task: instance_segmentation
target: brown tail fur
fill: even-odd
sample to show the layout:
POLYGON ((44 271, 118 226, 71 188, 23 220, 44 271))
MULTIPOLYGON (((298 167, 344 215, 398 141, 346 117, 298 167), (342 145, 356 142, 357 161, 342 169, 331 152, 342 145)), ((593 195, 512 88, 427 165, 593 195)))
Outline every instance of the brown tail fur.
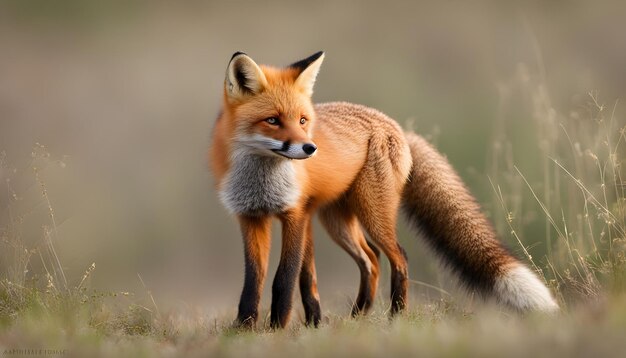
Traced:
POLYGON ((403 193, 402 208, 410 223, 421 232, 427 243, 460 278, 465 286, 485 296, 495 297, 499 302, 520 311, 531 310, 553 311, 559 309, 545 285, 526 267, 510 254, 497 238, 495 231, 490 223, 481 212, 479 206, 445 157, 424 139, 413 133, 406 133, 413 161, 413 165, 403 193))

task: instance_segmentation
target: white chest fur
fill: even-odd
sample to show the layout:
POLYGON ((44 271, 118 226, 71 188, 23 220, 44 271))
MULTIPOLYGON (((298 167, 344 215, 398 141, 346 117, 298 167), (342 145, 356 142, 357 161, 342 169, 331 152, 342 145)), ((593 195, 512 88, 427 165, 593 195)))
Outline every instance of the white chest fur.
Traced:
POLYGON ((232 165, 222 184, 219 195, 222 202, 231 213, 257 216, 265 214, 275 214, 295 205, 300 194, 299 188, 294 167, 290 160, 256 155, 248 153, 247 155, 240 155, 233 159, 232 165))

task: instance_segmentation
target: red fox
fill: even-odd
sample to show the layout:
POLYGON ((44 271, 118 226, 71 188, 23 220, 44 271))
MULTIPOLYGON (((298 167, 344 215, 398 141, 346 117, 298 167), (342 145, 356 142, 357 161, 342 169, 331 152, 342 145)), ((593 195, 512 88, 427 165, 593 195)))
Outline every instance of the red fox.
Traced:
POLYGON ((549 290, 533 272, 508 252, 498 240, 491 224, 481 213, 478 205, 447 160, 424 139, 413 133, 405 133, 396 122, 377 110, 344 102, 313 104, 311 98, 315 81, 324 57, 323 51, 283 68, 257 65, 246 53, 236 52, 228 63, 223 94, 223 107, 214 127, 210 158, 220 200, 229 212, 237 216, 244 242, 245 278, 236 320, 241 326, 254 327, 258 318, 259 303, 268 265, 271 219, 276 216, 282 223, 282 251, 272 288, 271 327, 283 327, 288 323, 295 287, 298 280, 307 325, 318 326, 321 318, 320 301, 318 294, 311 221, 315 212, 334 241, 355 260, 360 270, 360 288, 352 310, 352 315, 365 314, 372 305, 377 289, 379 274, 379 249, 385 254, 391 265, 391 315, 396 314, 407 306, 407 256, 396 239, 396 218, 400 208, 433 249, 458 276, 465 286, 518 311, 557 311, 558 307, 549 290))

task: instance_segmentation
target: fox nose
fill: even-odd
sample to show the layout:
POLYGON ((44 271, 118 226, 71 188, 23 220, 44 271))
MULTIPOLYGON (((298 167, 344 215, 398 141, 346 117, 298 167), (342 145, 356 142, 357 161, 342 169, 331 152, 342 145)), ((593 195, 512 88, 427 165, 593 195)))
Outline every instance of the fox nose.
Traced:
POLYGON ((312 155, 316 150, 317 148, 315 144, 307 143, 302 146, 302 150, 308 155, 312 155))

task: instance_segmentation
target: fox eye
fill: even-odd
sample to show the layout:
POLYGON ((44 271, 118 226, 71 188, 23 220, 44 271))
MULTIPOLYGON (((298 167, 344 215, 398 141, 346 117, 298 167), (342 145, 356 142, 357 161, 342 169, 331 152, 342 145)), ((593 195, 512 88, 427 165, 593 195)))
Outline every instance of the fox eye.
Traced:
POLYGON ((270 117, 265 120, 266 122, 272 125, 278 125, 278 119, 274 117, 270 117))
POLYGON ((304 125, 306 123, 307 119, 303 117, 300 119, 300 124, 304 125))

